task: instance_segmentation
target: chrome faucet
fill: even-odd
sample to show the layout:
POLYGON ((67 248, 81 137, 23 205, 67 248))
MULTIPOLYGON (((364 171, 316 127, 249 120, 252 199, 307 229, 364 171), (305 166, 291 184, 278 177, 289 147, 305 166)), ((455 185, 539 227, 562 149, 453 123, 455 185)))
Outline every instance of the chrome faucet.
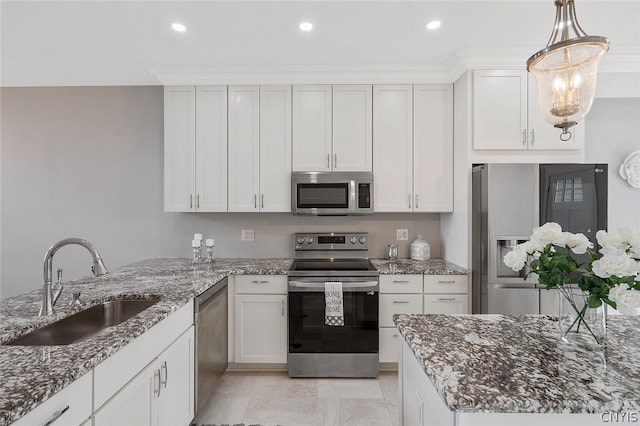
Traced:
POLYGON ((52 315, 54 312, 53 308, 59 297, 63 288, 62 281, 62 269, 57 269, 57 280, 55 288, 52 284, 53 264, 53 256, 61 247, 72 244, 80 245, 86 248, 90 253, 93 259, 92 271, 94 276, 106 275, 108 271, 95 247, 89 241, 79 238, 68 238, 60 241, 51 246, 45 255, 44 260, 43 293, 42 304, 38 316, 52 315))

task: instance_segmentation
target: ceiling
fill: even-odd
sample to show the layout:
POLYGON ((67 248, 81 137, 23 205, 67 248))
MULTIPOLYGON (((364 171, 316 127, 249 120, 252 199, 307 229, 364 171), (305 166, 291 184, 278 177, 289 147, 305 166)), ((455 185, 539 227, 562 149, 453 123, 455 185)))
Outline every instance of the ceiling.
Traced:
MULTIPOLYGON (((553 0, 447 1, 229 1, 7 1, 0 2, 1 33, 0 58, 0 85, 5 86, 149 85, 183 81, 200 82, 243 75, 248 79, 277 80, 277 76, 293 72, 310 74, 319 70, 356 74, 410 70, 449 76, 461 62, 469 63, 473 52, 486 58, 508 55, 523 66, 528 56, 547 45, 555 14, 553 0), (425 29, 426 22, 433 19, 443 21, 440 29, 431 32, 425 29), (187 32, 177 34, 170 26, 177 21, 187 25, 187 32), (306 34, 297 25, 304 20, 314 23, 314 29, 306 34)), ((608 1, 576 0, 576 11, 580 24, 588 34, 608 36, 612 45, 601 66, 623 66, 627 71, 640 72, 640 0, 608 1)))

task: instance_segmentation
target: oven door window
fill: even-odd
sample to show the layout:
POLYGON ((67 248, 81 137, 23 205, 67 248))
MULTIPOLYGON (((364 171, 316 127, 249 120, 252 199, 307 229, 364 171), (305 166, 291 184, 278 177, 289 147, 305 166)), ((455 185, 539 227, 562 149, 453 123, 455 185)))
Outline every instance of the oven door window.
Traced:
POLYGON ((297 184, 297 208, 338 208, 345 209, 349 207, 349 182, 343 183, 301 183, 297 184))
POLYGON ((324 292, 293 292, 289 291, 289 353, 378 353, 378 292, 371 294, 364 292, 343 292, 344 319, 345 326, 329 326, 325 324, 325 299, 324 292))

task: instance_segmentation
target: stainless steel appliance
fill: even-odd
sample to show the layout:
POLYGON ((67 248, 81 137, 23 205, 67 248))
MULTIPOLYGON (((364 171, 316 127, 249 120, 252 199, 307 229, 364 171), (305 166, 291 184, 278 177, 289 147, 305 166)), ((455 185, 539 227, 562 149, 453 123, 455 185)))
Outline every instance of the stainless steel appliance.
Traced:
POLYGON ((226 370, 228 365, 228 292, 227 277, 220 282, 199 295, 195 300, 196 360, 196 414, 201 410, 215 390, 220 386, 223 374, 226 370))
POLYGON ((330 216, 345 215, 365 215, 373 213, 373 174, 369 172, 293 172, 291 176, 291 189, 292 213, 300 215, 326 215, 330 216))
POLYGON ((378 377, 378 305, 379 293, 378 272, 368 260, 368 233, 295 233, 294 238, 294 261, 288 275, 289 336, 288 365, 290 377, 378 377), (344 317, 344 326, 325 325, 325 282, 342 282, 344 317))
POLYGON ((538 166, 534 164, 488 164, 475 166, 472 173, 472 313, 501 313, 505 314, 526 313, 539 313, 539 290, 533 277, 525 279, 526 270, 515 272, 505 265, 502 260, 504 255, 516 244, 526 241, 537 224, 537 205, 538 195, 537 182, 538 166))

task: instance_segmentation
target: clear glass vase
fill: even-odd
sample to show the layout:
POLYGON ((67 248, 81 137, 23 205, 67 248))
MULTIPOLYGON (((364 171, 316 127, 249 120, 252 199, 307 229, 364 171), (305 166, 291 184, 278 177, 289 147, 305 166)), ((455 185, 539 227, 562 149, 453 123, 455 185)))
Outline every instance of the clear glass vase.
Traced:
POLYGON ((583 291, 576 286, 563 285, 557 288, 560 294, 559 301, 559 328, 562 341, 568 344, 588 350, 596 350, 604 348, 606 335, 606 305, 604 304, 597 308, 589 308, 587 304, 589 294, 583 291))

